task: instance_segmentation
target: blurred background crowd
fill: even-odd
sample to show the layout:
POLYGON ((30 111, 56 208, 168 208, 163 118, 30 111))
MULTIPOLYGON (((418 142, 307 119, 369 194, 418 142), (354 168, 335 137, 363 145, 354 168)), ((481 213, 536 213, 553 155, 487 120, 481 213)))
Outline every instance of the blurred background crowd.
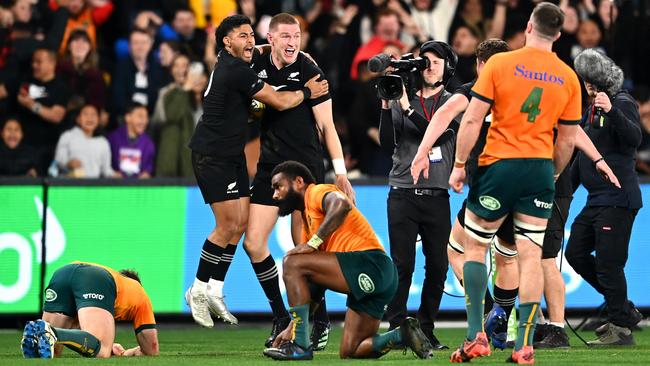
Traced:
MULTIPOLYGON (((381 52, 397 57, 408 52, 416 53, 420 44, 431 39, 447 41, 460 57, 455 75, 446 88, 451 91, 476 77, 474 49, 484 38, 502 38, 514 49, 524 46, 524 28, 536 1, 524 0, 97 0, 0 0, 0 176, 58 176, 100 178, 192 177, 192 170, 186 145, 202 113, 202 97, 217 56, 214 29, 224 17, 237 13, 247 15, 253 22, 258 44, 264 44, 271 16, 284 11, 299 17, 302 33, 302 49, 311 55, 327 75, 333 100, 335 121, 344 149, 349 178, 387 177, 392 159, 380 149, 378 129, 380 106, 374 86, 376 75, 367 69, 368 59, 381 52)), ((650 172, 650 0, 559 0, 566 17, 561 38, 554 44, 556 54, 570 66, 575 56, 584 48, 596 48, 611 57, 625 72, 625 88, 632 92, 640 106, 644 136, 637 157, 637 169, 642 175, 650 172)), ((247 154, 251 176, 259 148, 259 121, 251 121, 247 154)))

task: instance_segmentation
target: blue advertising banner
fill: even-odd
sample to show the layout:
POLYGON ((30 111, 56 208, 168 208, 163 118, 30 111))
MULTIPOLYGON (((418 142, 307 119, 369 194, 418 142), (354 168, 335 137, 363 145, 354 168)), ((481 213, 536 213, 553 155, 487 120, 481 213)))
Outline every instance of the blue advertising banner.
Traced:
MULTIPOLYGON (((224 291, 227 297, 226 302, 232 312, 269 312, 270 308, 253 270, 248 257, 240 244, 227 276, 224 291)), ((650 257, 650 228, 647 224, 650 220, 650 210, 642 209, 637 216, 631 238, 629 260, 626 269, 628 281, 628 296, 638 306, 650 306, 650 294, 647 290, 647 280, 650 276, 650 268, 644 263, 644 259, 650 257)), ((188 188, 187 209, 184 281, 186 290, 194 279, 199 254, 205 238, 214 227, 214 221, 209 207, 204 204, 199 191, 195 188, 188 188)), ((358 207, 374 228, 380 240, 388 251, 389 246, 386 209, 388 186, 356 186, 358 207)), ((595 291, 573 271, 564 258, 557 258, 562 265, 562 273, 566 283, 566 307, 594 307, 603 302, 602 296, 595 291)), ((269 247, 281 274, 283 254, 293 247, 290 231, 290 218, 280 218, 269 239, 269 247)), ((414 310, 419 306, 423 273, 424 260, 419 243, 417 246, 416 268, 410 290, 408 308, 414 310)), ((570 234, 570 224, 584 206, 586 199, 586 191, 581 188, 576 193, 571 208, 565 232, 565 244, 570 234)), ((328 307, 329 311, 345 311, 345 296, 332 292, 327 292, 328 307)), ((442 300, 441 310, 464 310, 464 298, 445 295, 442 300)), ((463 289, 449 269, 444 290, 449 294, 463 296, 463 289)), ((454 218, 465 196, 451 193, 451 210, 454 218)), ((650 185, 644 184, 641 188, 645 203, 650 202, 650 185)), ((284 295, 284 284, 280 281, 282 290, 284 295)), ((183 310, 189 311, 184 303, 183 310)))

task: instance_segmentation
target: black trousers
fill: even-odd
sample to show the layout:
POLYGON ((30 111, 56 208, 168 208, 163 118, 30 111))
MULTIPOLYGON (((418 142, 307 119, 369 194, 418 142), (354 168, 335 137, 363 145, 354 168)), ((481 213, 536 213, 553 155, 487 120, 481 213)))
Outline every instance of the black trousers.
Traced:
POLYGON ((576 218, 573 223, 565 255, 567 260, 574 270, 597 291, 604 296, 608 310, 609 321, 618 326, 629 327, 634 324, 631 319, 630 307, 627 297, 627 286, 624 268, 628 258, 629 241, 633 223, 638 210, 616 207, 585 207, 576 218), (595 256, 590 253, 595 252, 595 256))
POLYGON ((414 189, 391 189, 388 198, 388 218, 390 246, 390 253, 398 272, 398 288, 394 298, 388 306, 385 318, 390 324, 391 329, 397 327, 407 315, 407 301, 415 264, 415 255, 417 235, 420 234, 423 253, 425 257, 425 276, 422 286, 421 301, 417 316, 423 330, 428 336, 433 331, 435 319, 437 315, 444 288, 448 266, 448 260, 446 251, 447 243, 451 228, 450 217, 449 196, 446 190, 433 190, 434 195, 416 195, 414 189))

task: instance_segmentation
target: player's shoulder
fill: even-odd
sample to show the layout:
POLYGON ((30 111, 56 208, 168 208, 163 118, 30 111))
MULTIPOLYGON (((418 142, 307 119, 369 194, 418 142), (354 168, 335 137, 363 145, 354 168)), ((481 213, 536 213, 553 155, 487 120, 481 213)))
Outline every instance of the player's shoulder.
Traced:
POLYGON ((476 83, 476 79, 474 80, 469 82, 461 85, 456 88, 453 92, 452 94, 460 94, 464 96, 469 100, 471 97, 471 90, 475 84, 476 83))
POLYGON ((300 68, 304 71, 307 76, 318 74, 322 74, 323 73, 319 66, 311 59, 308 57, 301 51, 298 56, 297 62, 300 66, 300 68))

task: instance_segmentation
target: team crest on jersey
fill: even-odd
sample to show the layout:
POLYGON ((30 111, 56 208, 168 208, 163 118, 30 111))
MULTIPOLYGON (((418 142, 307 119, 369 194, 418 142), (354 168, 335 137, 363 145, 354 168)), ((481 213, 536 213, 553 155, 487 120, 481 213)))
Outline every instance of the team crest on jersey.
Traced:
POLYGON ((268 76, 267 73, 265 69, 261 70, 258 74, 258 77, 261 78, 265 79, 269 77, 268 76))
POLYGON ((289 74, 287 80, 296 81, 301 81, 297 78, 299 74, 299 73, 300 72, 293 72, 289 74))
POLYGON ((57 299, 58 295, 57 294, 54 290, 50 289, 47 289, 45 292, 45 301, 47 302, 51 302, 57 299))
POLYGON ((479 197, 479 199, 480 205, 489 210, 494 211, 498 210, 501 206, 500 202, 495 198, 490 196, 485 195, 479 197))
POLYGON ((372 293, 375 291, 375 287, 374 283, 368 274, 362 273, 358 275, 358 282, 360 289, 366 293, 372 293))

